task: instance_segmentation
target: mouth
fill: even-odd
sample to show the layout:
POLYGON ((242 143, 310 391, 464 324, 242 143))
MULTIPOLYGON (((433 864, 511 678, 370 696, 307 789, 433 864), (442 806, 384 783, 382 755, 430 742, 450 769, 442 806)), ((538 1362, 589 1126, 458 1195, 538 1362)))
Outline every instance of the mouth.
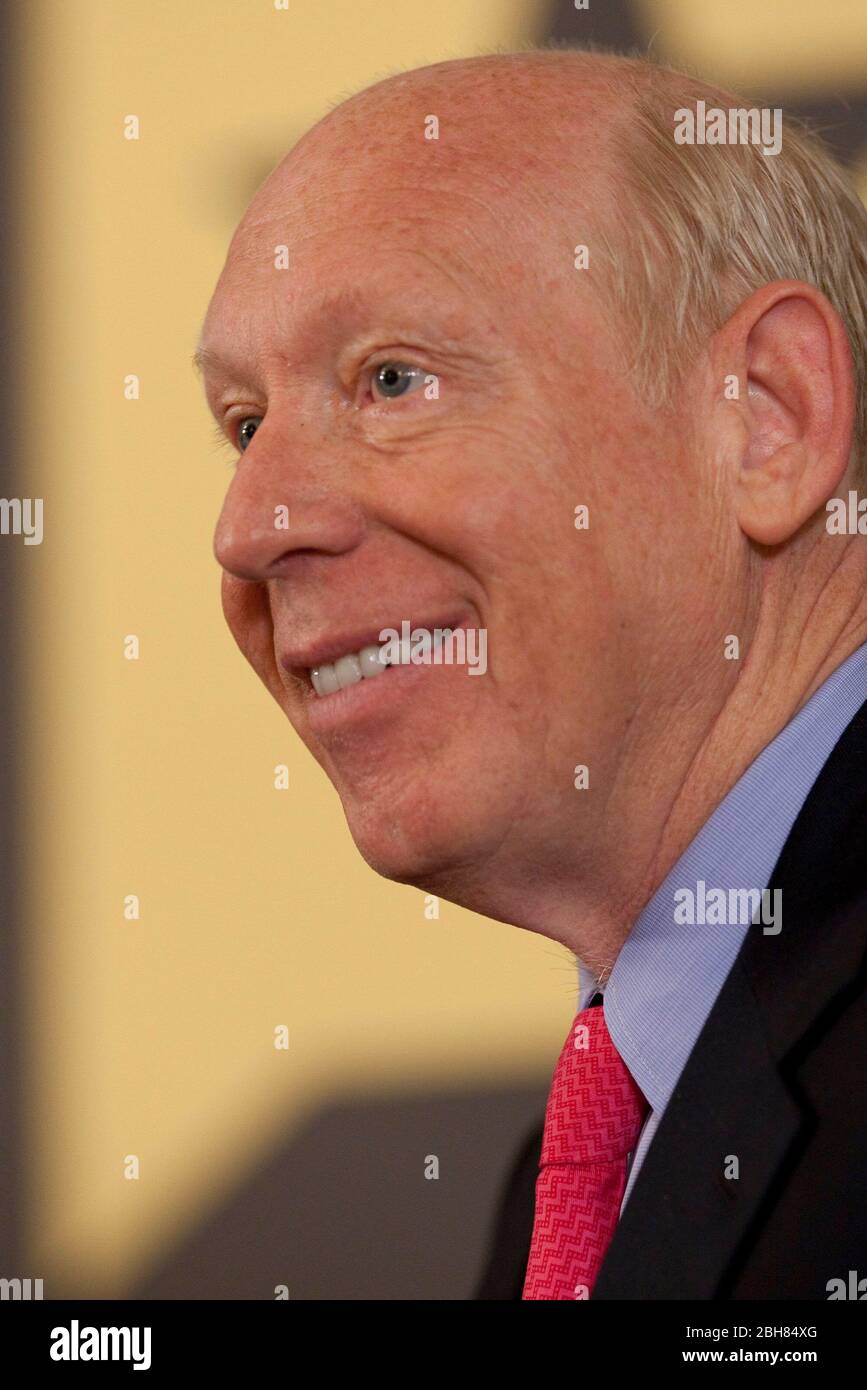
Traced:
MULTIPOLYGON (((336 661, 309 668, 308 676, 317 698, 326 698, 363 681, 377 679, 393 668, 411 664, 412 641, 408 635, 398 639, 365 645, 357 651, 344 653, 336 661)), ((453 631, 453 627, 423 629, 431 634, 430 643, 432 655, 439 650, 453 631)))
POLYGON ((317 698, 325 698, 364 680, 371 680, 384 675, 390 664, 386 655, 385 643, 366 645, 356 652, 348 652, 338 657, 336 661, 309 668, 307 674, 317 698))
POLYGON ((400 620, 390 627, 385 623, 373 628, 328 637, 306 647, 285 651, 279 662, 307 702, 308 716, 317 723, 323 718, 379 705, 423 675, 425 664, 435 665, 438 649, 450 634, 468 626, 469 617, 451 615, 448 619, 426 624, 400 620), (412 644, 406 633, 420 631, 429 633, 431 655, 427 663, 413 663, 410 658, 412 644))

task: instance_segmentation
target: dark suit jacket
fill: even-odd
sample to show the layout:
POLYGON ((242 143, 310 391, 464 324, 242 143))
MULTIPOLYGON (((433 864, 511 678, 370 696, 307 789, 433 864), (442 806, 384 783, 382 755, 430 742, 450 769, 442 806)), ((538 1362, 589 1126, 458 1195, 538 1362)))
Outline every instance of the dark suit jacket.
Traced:
MULTIPOLYGON (((867 1278, 867 769, 867 703, 842 736, 807 799, 779 858, 769 887, 782 889, 782 930, 776 937, 752 926, 670 1100, 609 1247, 591 1299, 827 1299, 830 1279, 867 1278), (739 1159, 739 1178, 724 1177, 728 1155, 739 1159)), ((488 1263, 476 1296, 483 1299, 520 1299, 529 1250, 542 1125, 519 1153, 500 1210, 488 1263)))

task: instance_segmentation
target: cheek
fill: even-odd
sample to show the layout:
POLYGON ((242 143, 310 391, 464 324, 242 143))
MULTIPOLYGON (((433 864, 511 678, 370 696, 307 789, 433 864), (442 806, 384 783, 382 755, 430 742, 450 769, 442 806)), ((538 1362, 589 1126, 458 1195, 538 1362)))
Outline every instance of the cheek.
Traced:
POLYGON ((267 592, 264 584, 243 580, 224 572, 221 590, 223 612, 227 623, 241 651, 276 699, 280 701, 283 694, 283 687, 278 674, 273 649, 273 626, 267 592))

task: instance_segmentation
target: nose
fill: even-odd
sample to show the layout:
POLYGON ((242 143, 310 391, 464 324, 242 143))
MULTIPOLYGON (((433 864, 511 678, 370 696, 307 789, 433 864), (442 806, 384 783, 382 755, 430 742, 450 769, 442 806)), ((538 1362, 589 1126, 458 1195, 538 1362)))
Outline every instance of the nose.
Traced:
POLYGON ((241 579, 259 581, 286 576, 295 555, 302 551, 336 555, 348 552, 359 544, 366 530, 365 513, 356 499, 350 495, 345 470, 327 466, 328 444, 322 440, 320 449, 306 441, 302 450, 275 431, 267 439, 265 426, 261 426, 239 463, 227 493, 215 531, 214 554, 224 571, 241 579))

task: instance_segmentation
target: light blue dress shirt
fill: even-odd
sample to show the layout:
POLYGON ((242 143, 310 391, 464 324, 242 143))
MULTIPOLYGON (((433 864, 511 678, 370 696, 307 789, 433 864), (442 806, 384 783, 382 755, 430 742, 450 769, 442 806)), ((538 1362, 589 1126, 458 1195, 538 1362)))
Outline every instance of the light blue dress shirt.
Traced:
MULTIPOLYGON (((683 1069, 731 969, 748 930, 765 931, 765 925, 736 922, 723 925, 683 925, 683 897, 674 895, 685 888, 705 898, 712 890, 765 889, 801 807, 840 736, 867 697, 867 643, 845 660, 750 766, 707 821, 637 919, 602 990, 606 1024, 614 1044, 651 1108, 632 1159, 621 1211, 628 1200, 643 1161, 683 1069)), ((583 1009, 600 986, 585 968, 580 968, 578 1008, 583 1009)), ((781 931, 785 931, 785 903, 781 904, 781 931)))

